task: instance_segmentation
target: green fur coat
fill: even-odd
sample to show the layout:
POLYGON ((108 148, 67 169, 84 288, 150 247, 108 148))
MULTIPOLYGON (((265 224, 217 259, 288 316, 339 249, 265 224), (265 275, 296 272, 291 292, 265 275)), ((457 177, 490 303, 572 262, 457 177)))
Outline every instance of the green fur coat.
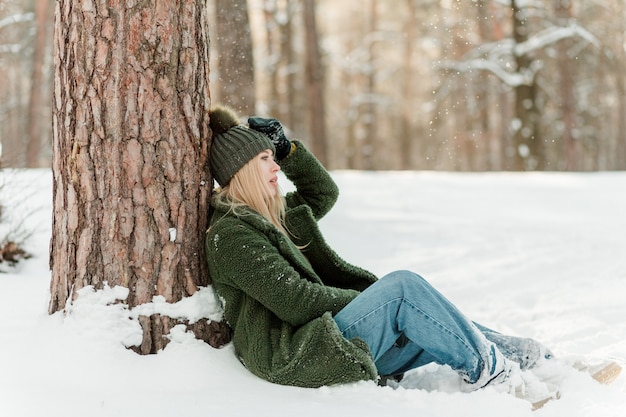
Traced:
POLYGON ((316 222, 329 211, 338 197, 338 189, 329 175, 317 160, 301 143, 296 142, 296 150, 280 164, 283 171, 296 187, 297 191, 287 194, 286 224, 291 234, 298 237, 290 240, 273 225, 251 209, 243 215, 235 215, 224 207, 212 205, 211 224, 206 240, 206 252, 210 275, 217 293, 225 302, 225 316, 233 330, 233 342, 236 353, 244 365, 254 374, 271 382, 287 385, 315 387, 377 378, 377 372, 366 344, 359 339, 347 340, 342 336, 332 317, 363 290, 377 279, 374 275, 342 260, 325 242, 316 222), (296 246, 304 246, 301 252, 296 246))

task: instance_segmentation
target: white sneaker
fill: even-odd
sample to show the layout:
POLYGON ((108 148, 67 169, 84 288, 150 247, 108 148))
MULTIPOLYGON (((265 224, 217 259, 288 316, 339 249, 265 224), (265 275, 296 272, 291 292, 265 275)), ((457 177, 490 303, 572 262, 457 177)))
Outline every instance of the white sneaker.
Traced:
POLYGON ((472 383, 464 379, 461 388, 462 391, 469 392, 477 390, 485 387, 504 384, 510 377, 513 367, 516 366, 519 370, 519 366, 514 362, 507 360, 497 348, 495 345, 491 345, 488 360, 479 378, 476 382, 472 383))
POLYGON ((489 333, 485 336, 491 341, 496 344, 498 348, 506 358, 514 361, 520 364, 521 370, 531 369, 538 365, 542 361, 552 359, 554 356, 550 350, 542 344, 535 340, 530 338, 524 338, 505 335, 497 333, 489 333))
POLYGON ((534 410, 538 409, 551 400, 558 399, 560 395, 558 387, 550 385, 544 382, 538 377, 531 372, 527 371, 522 371, 517 363, 513 363, 513 365, 507 379, 496 383, 492 383, 488 385, 499 392, 507 393, 516 397, 527 401, 531 403, 534 410))

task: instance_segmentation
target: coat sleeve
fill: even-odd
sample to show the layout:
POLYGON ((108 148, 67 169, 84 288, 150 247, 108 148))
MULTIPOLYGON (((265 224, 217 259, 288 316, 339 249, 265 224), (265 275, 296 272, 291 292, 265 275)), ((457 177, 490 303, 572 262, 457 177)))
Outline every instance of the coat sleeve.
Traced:
MULTIPOLYGON (((328 311, 334 315, 358 295, 358 291, 331 287, 309 281, 301 276, 279 251, 263 234, 239 222, 234 228, 222 232, 229 238, 223 239, 219 230, 215 230, 207 241, 207 255, 212 261, 215 275, 213 279, 242 291, 265 306, 278 317, 294 326, 300 326, 322 315, 328 311)), ((281 246, 289 244, 280 232, 276 231, 281 246)))
POLYGON ((329 212, 334 205, 339 195, 339 189, 330 175, 313 154, 308 151, 302 143, 298 141, 294 141, 296 148, 292 154, 280 162, 281 168, 289 180, 293 182, 296 188, 295 192, 287 193, 286 198, 288 207, 292 208, 304 204, 308 205, 311 209, 316 220, 320 219, 329 212))

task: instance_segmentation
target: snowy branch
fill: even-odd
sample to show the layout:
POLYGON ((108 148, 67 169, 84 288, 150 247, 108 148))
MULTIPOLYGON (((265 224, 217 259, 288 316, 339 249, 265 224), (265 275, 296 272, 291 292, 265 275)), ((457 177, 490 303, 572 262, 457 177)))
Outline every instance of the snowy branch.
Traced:
POLYGON ((3 28, 13 24, 33 21, 34 17, 34 13, 26 13, 22 14, 18 14, 6 17, 7 18, 0 19, 0 29, 4 29, 3 28))
POLYGON ((11 54, 15 54, 19 53, 22 48, 22 46, 18 44, 7 44, 5 45, 0 45, 0 54, 4 54, 8 53, 11 54))
POLYGON ((502 80, 505 84, 513 87, 525 84, 528 77, 518 72, 513 72, 507 71, 501 64, 485 59, 475 59, 461 62, 451 61, 444 61, 441 63, 441 67, 447 69, 465 73, 471 72, 475 70, 482 71, 487 71, 492 73, 502 80))
MULTIPOLYGON (((24 13, 22 14, 17 14, 0 19, 0 30, 8 27, 11 25, 19 23, 29 22, 33 21, 34 17, 34 13, 24 13)), ((0 46, 0 54, 17 54, 22 50, 23 46, 19 44, 5 44, 0 46)))
POLYGON ((572 22, 567 27, 551 27, 540 32, 523 43, 517 44, 514 48, 514 52, 516 56, 522 56, 556 43, 561 40, 578 36, 597 47, 600 45, 599 40, 591 33, 574 22, 572 22))
POLYGON ((439 67, 465 73, 474 71, 474 70, 491 72, 507 85, 514 87, 521 85, 527 85, 531 83, 537 71, 541 68, 541 64, 536 60, 528 70, 515 72, 508 69, 511 65, 506 57, 526 55, 554 44, 564 39, 578 37, 597 47, 601 46, 600 42, 592 33, 572 21, 567 27, 552 27, 538 33, 523 43, 514 44, 512 39, 506 39, 499 42, 482 45, 470 52, 470 56, 476 57, 460 61, 442 61, 439 67))

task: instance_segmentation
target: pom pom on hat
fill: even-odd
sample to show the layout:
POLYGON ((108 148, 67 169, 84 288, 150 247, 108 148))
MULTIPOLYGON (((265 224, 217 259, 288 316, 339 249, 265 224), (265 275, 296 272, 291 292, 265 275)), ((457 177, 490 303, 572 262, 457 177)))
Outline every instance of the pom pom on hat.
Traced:
POLYGON ((227 107, 218 106, 210 110, 209 115, 210 119, 209 126, 211 128, 213 137, 224 133, 231 128, 236 126, 240 124, 238 117, 233 110, 227 107))
POLYGON ((211 173, 216 180, 222 187, 227 185, 231 178, 247 163, 262 151, 269 149, 275 152, 275 148, 272 142, 266 135, 249 128, 241 124, 235 112, 228 107, 218 106, 209 111, 209 126, 212 131, 212 141, 209 160, 211 173))

